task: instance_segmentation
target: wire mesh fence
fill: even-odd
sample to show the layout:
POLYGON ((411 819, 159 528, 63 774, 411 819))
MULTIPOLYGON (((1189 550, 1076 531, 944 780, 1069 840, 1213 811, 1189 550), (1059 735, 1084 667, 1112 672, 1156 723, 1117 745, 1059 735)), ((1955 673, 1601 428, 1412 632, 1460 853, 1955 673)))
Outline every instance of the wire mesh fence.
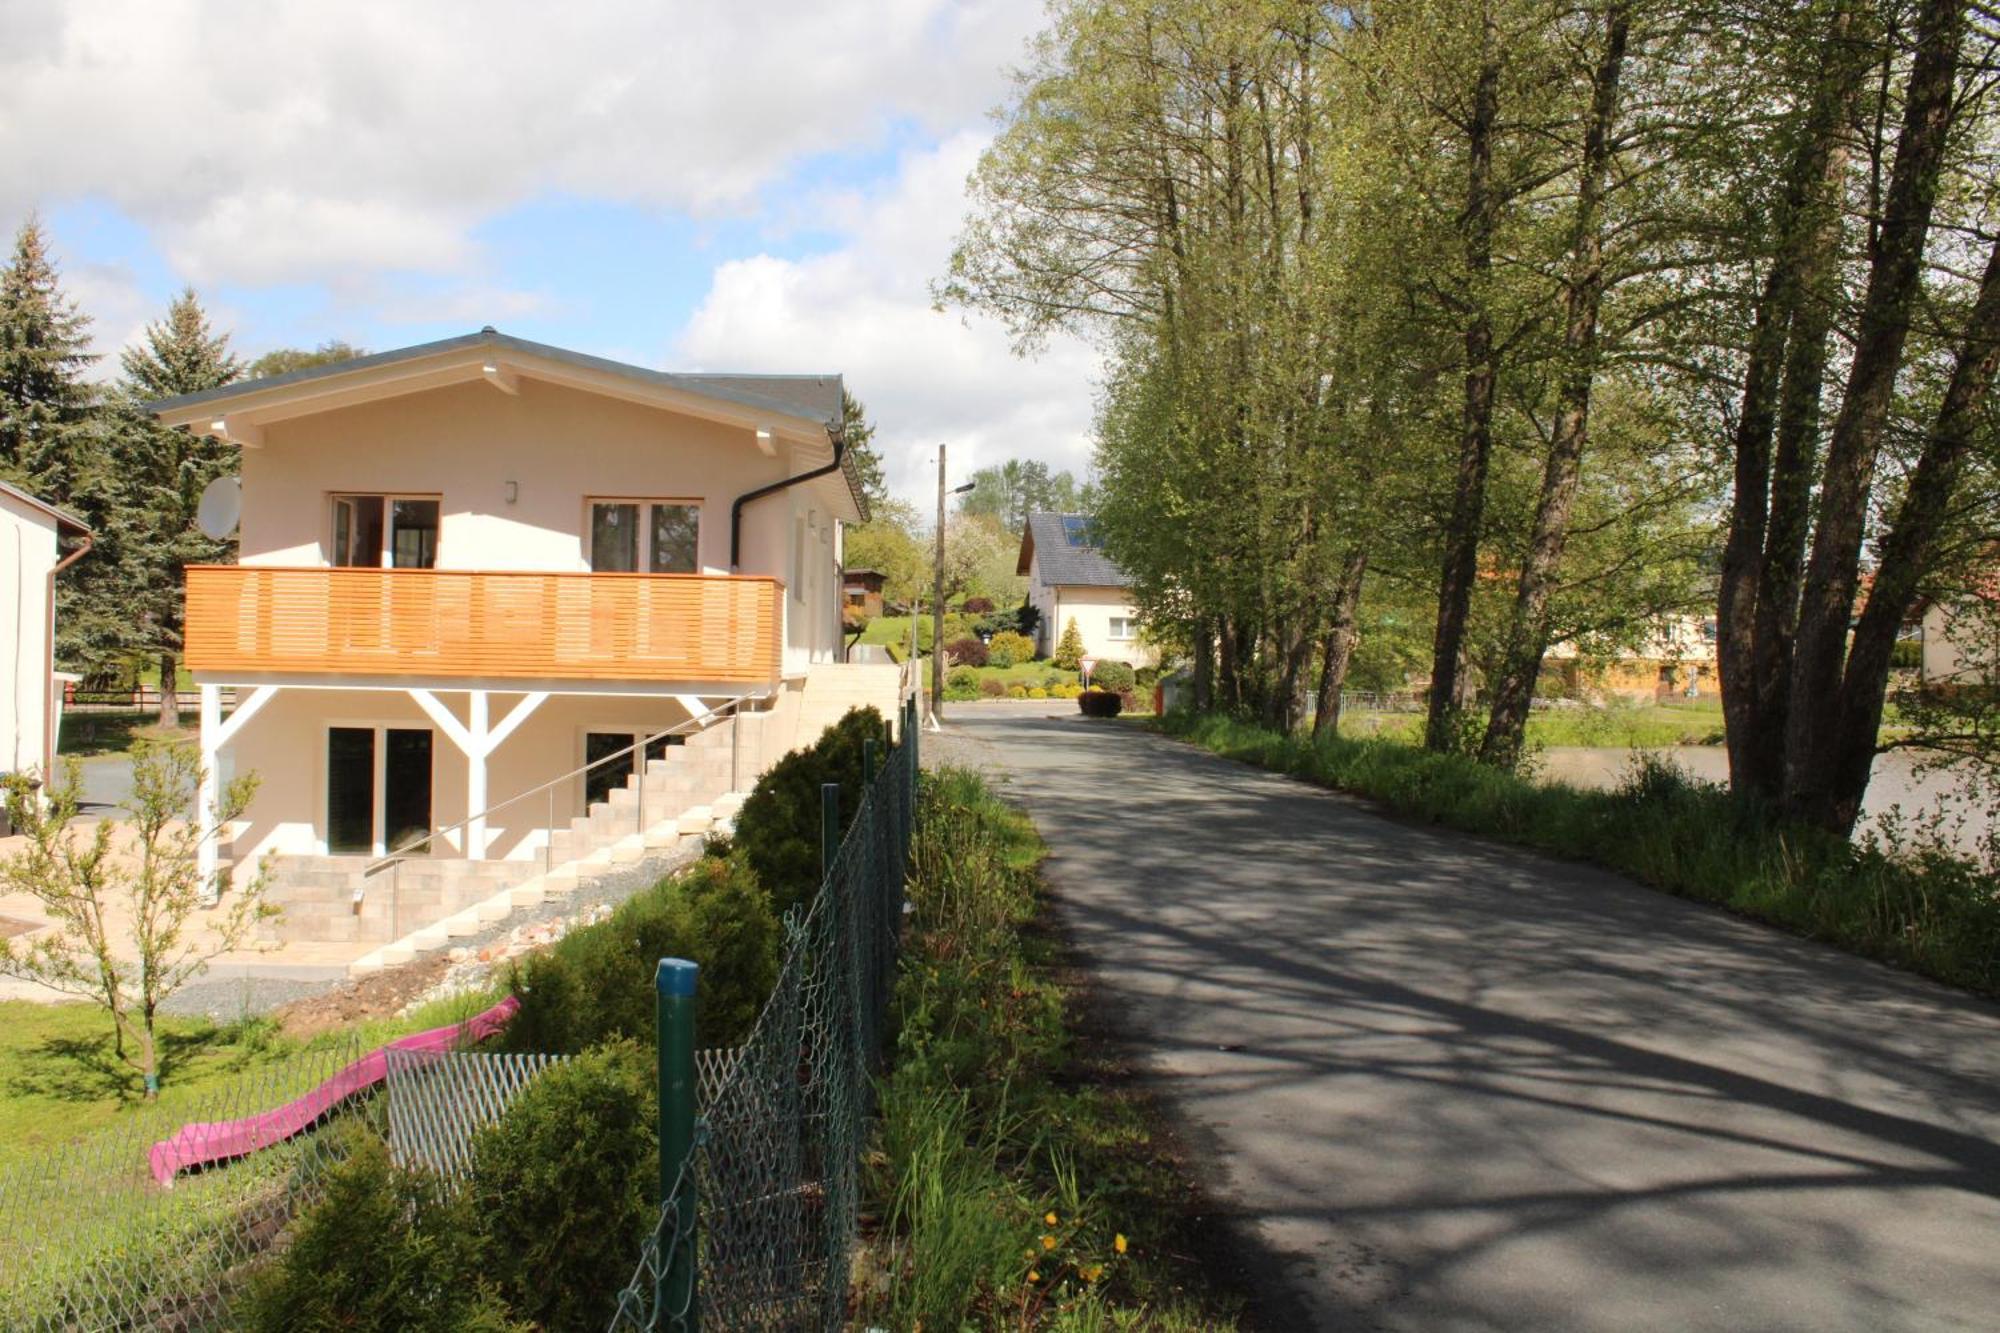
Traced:
POLYGON ((350 1039, 245 1069, 222 1088, 191 1099, 170 1098, 124 1113, 116 1129, 52 1149, 0 1178, 0 1328, 37 1330, 198 1329, 225 1326, 227 1304, 250 1263, 289 1220, 320 1197, 324 1176, 352 1147, 340 1123, 371 1114, 365 1098, 350 1099, 328 1110, 307 1133, 247 1130, 242 1155, 192 1171, 181 1171, 172 1146, 189 1128, 245 1120, 321 1085, 363 1054, 358 1040, 350 1039))
POLYGON ((472 1170, 473 1142, 479 1131, 498 1120, 513 1100, 537 1075, 568 1057, 536 1053, 486 1053, 463 1051, 411 1051, 387 1050, 384 1089, 387 1137, 391 1158, 401 1167, 426 1169, 449 1181, 463 1179, 472 1170))
POLYGON ((860 1164, 873 1069, 879 1059, 903 910, 904 871, 914 824, 918 760, 913 711, 904 710, 901 744, 874 777, 804 920, 793 920, 778 982, 748 1041, 702 1103, 694 1144, 616 1308, 613 1331, 838 1329, 846 1320, 848 1262, 857 1231, 860 1164), (690 1197, 694 1227, 684 1224, 690 1197))

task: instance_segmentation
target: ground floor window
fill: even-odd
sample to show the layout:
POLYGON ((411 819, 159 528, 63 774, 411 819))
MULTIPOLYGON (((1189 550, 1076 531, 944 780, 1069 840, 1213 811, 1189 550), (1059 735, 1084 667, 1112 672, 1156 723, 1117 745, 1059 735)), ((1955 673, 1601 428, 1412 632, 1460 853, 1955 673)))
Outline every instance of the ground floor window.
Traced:
POLYGON ((328 851, 333 854, 381 855, 391 852, 428 852, 426 837, 433 829, 433 733, 428 729, 367 726, 337 726, 329 728, 327 749, 326 832, 328 851))
POLYGON ((1137 638, 1137 627, 1136 618, 1131 617, 1113 616, 1109 618, 1108 638, 1115 641, 1131 640, 1137 638))
MULTIPOLYGON (((626 784, 638 771, 639 752, 635 747, 651 733, 642 731, 593 731, 586 733, 584 741, 585 762, 584 808, 607 800, 611 791, 626 784)), ((644 753, 647 761, 662 758, 668 746, 684 744, 684 736, 657 737, 646 744, 644 753)))

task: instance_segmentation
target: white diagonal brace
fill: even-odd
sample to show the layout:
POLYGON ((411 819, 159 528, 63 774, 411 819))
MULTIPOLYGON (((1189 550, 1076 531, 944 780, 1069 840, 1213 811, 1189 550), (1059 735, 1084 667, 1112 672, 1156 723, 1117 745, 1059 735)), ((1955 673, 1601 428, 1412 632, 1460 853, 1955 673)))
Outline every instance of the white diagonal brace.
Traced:
POLYGON ((498 747, 550 697, 548 692, 530 692, 524 696, 487 735, 487 750, 489 754, 498 747))
POLYGON ((477 744, 468 729, 428 689, 410 688, 407 692, 464 755, 471 756, 477 751, 483 753, 483 736, 477 744))
POLYGON ((238 731, 268 703, 280 690, 280 686, 259 686, 241 700, 228 716, 219 722, 212 744, 215 749, 223 748, 234 739, 238 731))

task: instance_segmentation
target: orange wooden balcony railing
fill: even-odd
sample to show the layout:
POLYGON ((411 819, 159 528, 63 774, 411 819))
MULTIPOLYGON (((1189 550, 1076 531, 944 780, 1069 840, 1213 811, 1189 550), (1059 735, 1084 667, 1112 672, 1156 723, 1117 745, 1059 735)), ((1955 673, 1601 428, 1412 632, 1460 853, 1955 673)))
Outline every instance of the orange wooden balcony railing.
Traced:
POLYGON ((543 680, 647 680, 761 682, 776 679, 780 670, 783 585, 769 577, 214 566, 186 570, 185 663, 194 673, 296 673, 543 680))

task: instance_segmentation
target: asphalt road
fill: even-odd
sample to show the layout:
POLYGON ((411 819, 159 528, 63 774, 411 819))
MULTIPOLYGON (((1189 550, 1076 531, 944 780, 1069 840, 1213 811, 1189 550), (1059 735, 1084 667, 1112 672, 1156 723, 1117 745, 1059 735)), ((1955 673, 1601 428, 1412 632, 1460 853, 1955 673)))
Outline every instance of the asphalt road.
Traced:
POLYGON ((2000 1329, 2000 1008, 1583 867, 1388 819, 1364 805, 1127 728, 1029 709, 964 708, 926 751, 1004 770, 1052 846, 1051 877, 1074 937, 1184 1127, 1199 1175, 1239 1233, 1272 1328, 1438 1330, 2000 1329))

